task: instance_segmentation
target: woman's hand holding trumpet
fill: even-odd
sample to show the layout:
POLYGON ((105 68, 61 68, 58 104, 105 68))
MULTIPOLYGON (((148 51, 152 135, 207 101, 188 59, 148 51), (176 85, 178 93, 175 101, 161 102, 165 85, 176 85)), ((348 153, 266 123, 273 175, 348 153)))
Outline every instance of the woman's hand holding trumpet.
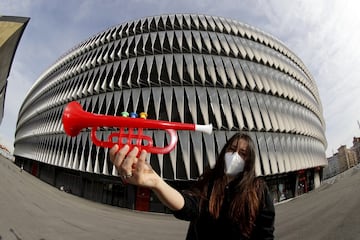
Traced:
POLYGON ((128 183, 144 187, 154 188, 157 182, 161 180, 160 176, 154 171, 150 165, 146 160, 147 152, 144 150, 142 150, 139 157, 137 157, 139 152, 138 148, 134 147, 131 151, 129 145, 125 145, 120 150, 117 144, 110 149, 110 159, 118 171, 119 174, 124 181, 128 183))
POLYGON ((137 147, 130 149, 129 145, 125 145, 121 148, 116 144, 111 148, 109 153, 110 159, 118 171, 122 179, 127 183, 143 187, 150 188, 157 196, 162 203, 172 210, 177 210, 181 209, 184 205, 184 198, 177 190, 173 188, 169 185, 153 170, 151 166, 146 160, 147 152, 144 150, 141 151, 140 155, 138 155, 139 151, 137 147))

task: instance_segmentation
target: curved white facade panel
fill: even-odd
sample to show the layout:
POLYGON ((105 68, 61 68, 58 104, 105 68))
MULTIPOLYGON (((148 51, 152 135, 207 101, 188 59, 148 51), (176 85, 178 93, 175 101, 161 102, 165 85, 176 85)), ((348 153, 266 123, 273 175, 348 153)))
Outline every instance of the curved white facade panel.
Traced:
MULTIPOLYGON (((24 101, 19 113, 16 134, 14 155, 52 165, 96 174, 111 175, 117 174, 108 160, 108 149, 100 148, 92 144, 89 129, 85 129, 76 137, 71 138, 64 133, 61 118, 63 110, 67 103, 76 100, 89 112, 118 116, 122 112, 148 112, 148 118, 190 123, 206 124, 213 123, 215 133, 208 135, 196 132, 178 131, 178 144, 174 151, 166 155, 151 155, 150 162, 163 178, 173 180, 195 180, 207 165, 214 166, 216 156, 228 137, 239 131, 246 131, 251 135, 257 146, 257 174, 262 175, 273 175, 326 165, 325 149, 327 145, 324 132, 325 128, 321 103, 315 81, 300 59, 285 46, 273 37, 255 28, 232 20, 211 16, 178 14, 150 17, 128 22, 111 28, 92 37, 75 47, 63 56, 40 77, 30 90, 24 101)), ((158 145, 167 144, 167 137, 163 131, 148 131, 158 145)), ((113 129, 101 129, 100 137, 105 138, 113 129)))

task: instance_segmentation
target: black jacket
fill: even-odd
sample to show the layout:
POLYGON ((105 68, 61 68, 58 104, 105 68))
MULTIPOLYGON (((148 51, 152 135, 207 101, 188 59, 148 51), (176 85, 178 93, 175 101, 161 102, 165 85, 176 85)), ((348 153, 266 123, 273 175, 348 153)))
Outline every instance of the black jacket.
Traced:
MULTIPOLYGON (((181 210, 173 212, 175 217, 179 219, 190 221, 190 223, 186 238, 187 240, 198 239, 224 239, 228 240, 233 239, 247 239, 241 233, 239 227, 232 222, 227 216, 227 210, 231 201, 235 194, 234 187, 239 180, 231 182, 227 187, 226 186, 223 206, 218 219, 214 219, 207 210, 204 210, 199 213, 199 198, 196 196, 186 191, 181 192, 185 200, 185 205, 181 210)), ((272 199, 266 186, 264 195, 263 204, 261 204, 261 208, 257 217, 251 238, 251 240, 270 240, 274 239, 274 227, 275 211, 272 199)), ((204 209, 209 209, 205 207, 204 209)))

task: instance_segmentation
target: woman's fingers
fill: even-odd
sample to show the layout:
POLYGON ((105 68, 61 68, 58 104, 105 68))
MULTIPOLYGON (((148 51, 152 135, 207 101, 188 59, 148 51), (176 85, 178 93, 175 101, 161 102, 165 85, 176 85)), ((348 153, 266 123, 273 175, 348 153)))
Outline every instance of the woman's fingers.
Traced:
POLYGON ((147 167, 146 159, 147 153, 145 150, 142 150, 140 156, 139 156, 136 168, 136 170, 140 172, 144 170, 148 170, 143 168, 147 167))
POLYGON ((150 165, 146 162, 147 152, 144 150, 142 150, 139 156, 139 149, 136 147, 130 150, 130 146, 126 145, 120 149, 118 145, 116 145, 109 150, 110 159, 118 171, 119 175, 122 177, 123 181, 128 182, 134 184, 139 184, 143 181, 145 176, 142 174, 147 174, 152 173, 152 169, 150 165))
POLYGON ((119 147, 116 143, 109 151, 109 154, 111 162, 114 163, 116 153, 119 149, 119 147))
POLYGON ((113 163, 118 170, 119 171, 127 154, 129 150, 129 147, 130 146, 126 145, 119 150, 117 148, 116 152, 115 150, 112 150, 116 147, 114 147, 110 150, 115 151, 115 154, 113 158, 113 163))
POLYGON ((147 154, 146 150, 142 150, 140 155, 139 158, 140 160, 145 161, 146 161, 146 158, 147 154))
POLYGON ((128 177, 132 176, 133 165, 136 164, 137 160, 137 156, 138 152, 139 151, 137 147, 134 147, 126 156, 126 157, 122 162, 121 167, 121 171, 123 174, 124 175, 128 177))

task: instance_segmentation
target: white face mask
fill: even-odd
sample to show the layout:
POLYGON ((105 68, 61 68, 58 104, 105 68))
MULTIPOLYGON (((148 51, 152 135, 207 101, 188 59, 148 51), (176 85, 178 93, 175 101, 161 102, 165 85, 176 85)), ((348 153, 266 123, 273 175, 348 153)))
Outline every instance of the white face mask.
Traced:
POLYGON ((245 164, 245 162, 240 155, 236 152, 229 152, 225 153, 225 173, 230 176, 234 176, 243 171, 245 164))

